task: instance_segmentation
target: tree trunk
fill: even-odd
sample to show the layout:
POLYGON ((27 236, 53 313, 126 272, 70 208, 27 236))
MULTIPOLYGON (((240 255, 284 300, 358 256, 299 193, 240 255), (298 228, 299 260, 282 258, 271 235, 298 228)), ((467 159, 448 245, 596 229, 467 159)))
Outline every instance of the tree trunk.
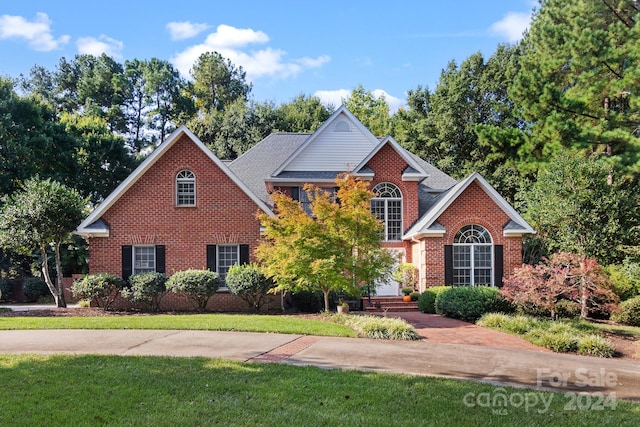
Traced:
POLYGON ((580 302, 581 312, 580 317, 585 320, 588 316, 588 309, 587 305, 588 295, 587 288, 584 283, 583 283, 580 288, 580 302))
POLYGON ((62 308, 66 307, 66 303, 64 294, 63 283, 63 277, 61 261, 60 252, 60 243, 56 243, 54 248, 55 252, 55 259, 57 279, 57 293, 58 291, 57 307, 62 308))
POLYGON ((57 307, 66 307, 64 300, 60 301, 59 293, 52 281, 49 273, 48 262, 47 254, 45 246, 41 246, 40 249, 42 259, 42 263, 41 267, 43 278, 51 293, 54 298, 57 307))
POLYGON ((329 299, 330 291, 326 290, 323 290, 324 300, 325 312, 327 312, 328 313, 330 308, 329 299))

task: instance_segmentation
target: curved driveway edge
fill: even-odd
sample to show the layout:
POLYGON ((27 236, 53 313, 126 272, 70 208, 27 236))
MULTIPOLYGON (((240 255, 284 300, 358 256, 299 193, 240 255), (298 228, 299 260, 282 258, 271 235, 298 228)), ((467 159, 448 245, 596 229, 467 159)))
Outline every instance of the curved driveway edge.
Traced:
POLYGON ((247 362, 271 361, 300 366, 313 366, 329 369, 347 369, 465 379, 502 384, 564 391, 612 394, 618 398, 640 401, 640 364, 620 360, 473 345, 437 343, 427 339, 419 341, 387 341, 358 338, 312 337, 297 335, 238 332, 154 330, 0 330, 0 353, 25 353, 48 354, 60 353, 83 354, 143 355, 223 358, 247 362))

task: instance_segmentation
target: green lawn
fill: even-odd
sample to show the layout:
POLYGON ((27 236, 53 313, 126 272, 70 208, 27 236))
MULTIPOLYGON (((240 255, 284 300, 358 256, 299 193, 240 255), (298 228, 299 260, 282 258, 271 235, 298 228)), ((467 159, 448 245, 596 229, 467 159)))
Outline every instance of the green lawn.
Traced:
POLYGON ((112 425, 117 426, 190 426, 212 425, 229 426, 411 426, 423 425, 444 426, 592 426, 600 425, 633 426, 640 417, 640 404, 611 400, 600 406, 596 397, 582 398, 580 410, 572 404, 572 396, 453 380, 351 371, 326 370, 310 367, 298 367, 275 364, 244 363, 202 358, 184 358, 56 355, 50 356, 16 355, 0 355, 0 377, 3 392, 0 401, 0 425, 21 426, 47 425, 54 426, 112 425))
POLYGON ((600 322, 588 322, 589 325, 598 329, 619 335, 635 337, 640 337, 640 327, 623 325, 617 324, 612 324, 600 322))
POLYGON ((292 316, 204 314, 171 315, 160 314, 152 315, 103 316, 93 317, 0 317, 0 330, 29 329, 148 329, 171 330, 204 330, 227 331, 262 332, 351 337, 355 337, 356 333, 348 327, 327 321, 308 319, 292 316))

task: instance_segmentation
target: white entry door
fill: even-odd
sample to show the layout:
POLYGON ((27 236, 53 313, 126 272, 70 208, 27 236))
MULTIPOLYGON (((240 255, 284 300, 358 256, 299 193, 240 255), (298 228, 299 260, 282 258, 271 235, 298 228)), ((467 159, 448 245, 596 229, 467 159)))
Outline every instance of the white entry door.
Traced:
MULTIPOLYGON (((390 278, 388 281, 376 283, 376 296, 397 296, 401 295, 400 288, 399 284, 390 278)), ((398 264, 405 262, 406 258, 404 249, 388 249, 391 254, 395 256, 396 262, 393 267, 394 271, 398 264)))

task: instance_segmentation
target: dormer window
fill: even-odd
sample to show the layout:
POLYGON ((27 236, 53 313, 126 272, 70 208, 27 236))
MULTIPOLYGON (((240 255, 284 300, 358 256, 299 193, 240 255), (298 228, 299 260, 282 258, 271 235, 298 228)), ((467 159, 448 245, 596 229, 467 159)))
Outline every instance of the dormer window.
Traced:
POLYGON ((189 170, 181 170, 176 176, 176 206, 195 206, 195 174, 189 170))

